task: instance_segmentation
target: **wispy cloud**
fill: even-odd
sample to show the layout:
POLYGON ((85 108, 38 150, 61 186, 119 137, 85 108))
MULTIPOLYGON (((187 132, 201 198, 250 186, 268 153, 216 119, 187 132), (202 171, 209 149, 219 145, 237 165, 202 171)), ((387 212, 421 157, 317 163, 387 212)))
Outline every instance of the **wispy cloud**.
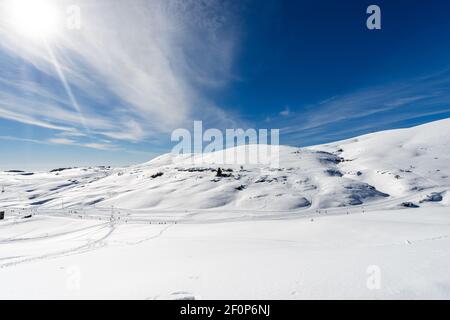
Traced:
POLYGON ((25 138, 10 136, 0 136, 0 140, 9 141, 17 141, 37 144, 50 145, 55 144, 70 145, 75 146, 95 149, 102 150, 117 150, 117 147, 111 145, 105 144, 87 143, 83 143, 68 139, 60 138, 53 138, 46 140, 41 140, 35 139, 25 138))
POLYGON ((47 141, 55 145, 56 144, 69 145, 78 146, 95 149, 102 150, 120 150, 116 146, 104 143, 82 143, 72 139, 62 138, 52 138, 47 141))
POLYGON ((290 107, 288 106, 286 106, 280 113, 280 115, 285 117, 291 115, 290 107))
POLYGON ((318 143, 327 140, 335 140, 372 131, 381 130, 404 121, 417 119, 421 117, 444 115, 450 112, 450 93, 448 89, 450 85, 450 76, 448 71, 431 76, 418 78, 404 83, 398 83, 368 88, 345 95, 330 98, 314 105, 307 106, 304 111, 286 119, 282 117, 278 118, 276 122, 281 128, 281 133, 287 143, 301 145, 318 143))
MULTIPOLYGON (((55 4, 63 15, 68 5, 77 5, 81 8, 82 30, 69 30, 62 28, 57 36, 45 43, 25 39, 11 28, 6 18, 0 24, 2 39, 0 47, 8 54, 0 57, 0 67, 5 71, 0 80, 0 117, 53 130, 57 130, 76 135, 88 134, 92 137, 101 136, 117 140, 142 141, 158 134, 168 132, 194 119, 219 119, 223 122, 234 121, 233 117, 213 103, 208 93, 224 86, 233 78, 232 66, 238 37, 238 33, 233 22, 236 5, 231 1, 213 0, 206 1, 184 0, 99 0, 94 3, 89 0, 47 0, 55 4), (23 60, 29 65, 30 72, 23 72, 23 60), (42 73, 43 82, 36 81, 35 73, 42 73), (67 81, 67 86, 61 83, 62 77, 67 81), (21 57, 21 61, 17 62, 15 57, 21 57)), ((92 142, 91 147, 103 148, 101 143, 92 142)), ((7 7, 1 7, 0 14, 7 14, 7 7)), ((6 6, 9 1, 4 1, 1 5, 6 6)))
POLYGON ((35 139, 22 138, 18 137, 10 136, 0 136, 0 140, 11 141, 18 141, 31 143, 40 144, 49 144, 49 142, 35 139))

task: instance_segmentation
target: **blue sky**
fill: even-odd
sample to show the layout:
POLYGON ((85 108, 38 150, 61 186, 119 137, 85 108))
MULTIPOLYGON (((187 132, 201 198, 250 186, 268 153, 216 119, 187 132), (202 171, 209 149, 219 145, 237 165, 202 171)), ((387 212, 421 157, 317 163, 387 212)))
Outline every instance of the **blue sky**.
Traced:
POLYGON ((122 0, 58 0, 42 0, 61 14, 61 22, 51 36, 38 38, 18 32, 10 12, 11 0, 0 0, 0 10, 0 169, 47 169, 60 166, 121 165, 143 162, 171 149, 170 134, 175 128, 191 128, 193 120, 203 120, 205 128, 281 128, 281 143, 299 146, 318 144, 385 129, 405 127, 450 117, 450 36, 450 1, 339 1, 335 0, 309 1, 253 0, 241 1, 137 0, 132 3, 122 0), (74 4, 81 8, 81 30, 68 30, 64 25, 67 6, 74 4), (382 30, 366 29, 366 8, 373 3, 381 7, 382 30))

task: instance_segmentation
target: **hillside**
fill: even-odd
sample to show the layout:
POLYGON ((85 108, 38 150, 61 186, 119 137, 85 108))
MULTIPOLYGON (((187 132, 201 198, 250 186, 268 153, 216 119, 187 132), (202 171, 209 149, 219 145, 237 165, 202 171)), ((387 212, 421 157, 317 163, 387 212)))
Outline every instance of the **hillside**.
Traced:
MULTIPOLYGON (((273 168, 263 165, 221 165, 214 163, 214 158, 223 156, 223 151, 205 155, 207 164, 192 164, 189 156, 166 154, 144 164, 123 168, 102 167, 57 169, 50 172, 0 172, 0 182, 5 191, 0 194, 1 207, 63 208, 70 209, 112 207, 137 210, 232 210, 296 212, 358 206, 371 207, 379 209, 406 206, 449 205, 447 192, 450 187, 450 120, 447 119, 412 128, 380 132, 334 143, 306 148, 280 146, 280 168, 273 168), (217 177, 216 171, 220 166, 224 173, 222 177, 217 177)), ((226 152, 244 153, 246 146, 241 146, 226 152)))

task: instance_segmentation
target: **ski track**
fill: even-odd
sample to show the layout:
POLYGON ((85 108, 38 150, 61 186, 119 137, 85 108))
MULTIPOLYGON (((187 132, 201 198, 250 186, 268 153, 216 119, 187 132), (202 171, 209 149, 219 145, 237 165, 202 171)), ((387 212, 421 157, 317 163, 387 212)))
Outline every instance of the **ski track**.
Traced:
POLYGON ((95 227, 102 226, 98 231, 103 230, 101 229, 110 228, 107 234, 100 238, 95 240, 88 240, 88 243, 78 247, 68 249, 50 253, 38 256, 26 258, 18 261, 8 263, 0 264, 0 269, 19 265, 20 264, 32 262, 47 259, 51 259, 73 254, 79 254, 100 248, 97 246, 104 241, 112 234, 116 227, 112 224, 109 223, 101 225, 95 227))
MULTIPOLYGON (((57 173, 41 172, 28 176, 0 171, 0 181, 7 191, 0 193, 0 211, 6 211, 5 220, 0 222, 0 249, 6 249, 0 257, 0 269, 5 270, 3 281, 26 288, 28 284, 20 281, 30 275, 32 268, 55 266, 50 260, 69 261, 68 256, 83 255, 82 264, 92 267, 95 277, 101 277, 108 268, 126 273, 130 269, 140 274, 149 271, 148 278, 134 278, 134 286, 122 283, 130 294, 135 294, 134 287, 146 280, 152 288, 141 288, 143 297, 178 299, 197 299, 201 296, 222 297, 222 291, 213 291, 199 280, 199 275, 213 282, 215 287, 231 285, 228 292, 234 297, 255 297, 256 290, 264 288, 262 297, 287 297, 310 297, 323 287, 322 296, 361 297, 359 274, 346 275, 348 268, 357 273, 360 267, 373 262, 382 264, 384 277, 389 280, 381 297, 450 297, 449 258, 446 248, 450 235, 449 195, 450 191, 450 118, 414 128, 386 131, 328 144, 306 148, 280 147, 280 168, 270 168, 265 165, 245 166, 210 163, 199 165, 190 163, 187 157, 167 154, 143 164, 124 168, 71 168, 57 173), (431 193, 440 193, 443 199, 423 202, 431 193), (421 205, 418 209, 400 207, 405 201, 421 205), (10 269, 18 272, 16 283, 9 281, 10 269), (310 287, 303 288, 299 283, 306 273, 314 279, 303 279, 310 287), (217 167, 229 170, 226 176, 216 175, 217 167), (239 285, 248 279, 254 282, 252 288, 239 285), (157 271, 169 282, 158 283, 157 271), (136 264, 130 265, 121 261, 123 255, 136 264), (327 265, 337 267, 333 273, 327 265), (101 264, 99 271, 93 263, 101 264), (242 276, 241 269, 249 273, 242 276), (118 266, 106 263, 117 262, 118 266), (287 272, 287 277, 278 270, 287 272)), ((211 161, 229 151, 225 150, 204 156, 211 161)), ((363 297, 378 298, 376 294, 363 292, 363 297)), ((114 293, 120 297, 122 286, 114 293)), ((91 289, 98 290, 96 280, 91 289)), ((40 280, 31 279, 32 286, 40 280)), ((241 146, 234 151, 243 152, 241 146)))

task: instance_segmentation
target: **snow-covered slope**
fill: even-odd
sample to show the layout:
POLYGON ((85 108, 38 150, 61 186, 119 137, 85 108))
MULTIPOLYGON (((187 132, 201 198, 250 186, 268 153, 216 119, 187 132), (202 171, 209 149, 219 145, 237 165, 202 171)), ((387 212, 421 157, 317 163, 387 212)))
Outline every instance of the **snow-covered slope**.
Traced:
MULTIPOLYGON (((167 154, 143 164, 124 168, 97 167, 93 168, 76 168, 33 173, 21 172, 0 172, 0 184, 4 189, 0 196, 0 207, 73 208, 113 207, 128 209, 151 210, 195 210, 202 209, 221 210, 278 211, 313 211, 350 206, 372 207, 377 209, 396 207, 403 203, 420 206, 439 205, 449 206, 448 191, 450 187, 450 120, 447 119, 412 128, 379 132, 344 141, 307 148, 280 147, 280 167, 276 169, 263 165, 216 165, 213 160, 224 152, 206 155, 209 165, 193 165, 190 157, 167 154), (216 171, 219 166, 224 170, 224 177, 216 177, 216 171)), ((241 146, 233 150, 240 154, 246 150, 241 146)))
POLYGON ((449 198, 446 193, 450 186, 450 119, 446 119, 411 128, 392 130, 374 133, 343 141, 312 147, 313 150, 323 150, 337 154, 347 160, 339 165, 344 175, 358 181, 364 181, 389 194, 394 198, 409 197, 414 201, 423 203, 428 202, 422 200, 437 200, 432 202, 439 202, 440 196, 432 196, 438 194, 442 197, 441 204, 449 205, 449 198), (423 197, 424 192, 431 196, 423 197))
POLYGON ((415 210, 395 210, 345 215, 317 215, 312 219, 246 221, 206 224, 175 224, 162 225, 111 223, 98 221, 38 215, 30 219, 19 219, 13 222, 0 222, 0 299, 285 299, 450 299, 450 218, 447 208, 420 208, 415 210))
POLYGON ((126 168, 78 168, 31 173, 23 172, 0 172, 0 185, 5 189, 0 195, 0 211, 5 211, 5 219, 0 222, 0 299, 28 298, 115 299, 358 299, 450 299, 450 216, 449 212, 450 172, 450 119, 413 128, 381 132, 330 144, 301 149, 289 147, 280 147, 280 169, 272 169, 264 165, 224 166, 223 177, 216 177, 217 164, 212 161, 222 153, 206 155, 208 165, 193 165, 186 156, 164 155, 147 163, 126 168))

